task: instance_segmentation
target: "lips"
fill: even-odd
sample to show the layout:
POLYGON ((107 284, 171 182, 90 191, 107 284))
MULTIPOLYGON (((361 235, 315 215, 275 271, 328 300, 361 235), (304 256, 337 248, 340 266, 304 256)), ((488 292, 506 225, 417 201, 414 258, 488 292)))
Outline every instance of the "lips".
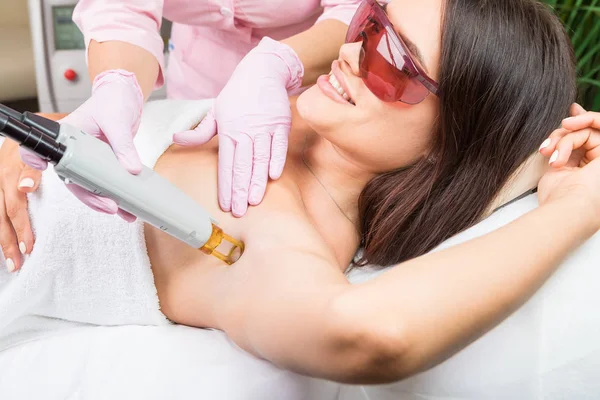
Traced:
POLYGON ((345 91, 337 79, 337 78, 332 71, 329 75, 329 82, 333 87, 346 101, 351 101, 350 97, 345 91))
POLYGON ((345 80, 344 79, 344 75, 336 61, 332 65, 332 70, 330 74, 321 76, 317 81, 317 85, 325 95, 334 101, 343 104, 348 104, 355 105, 345 80))
POLYGON ((339 60, 336 60, 332 63, 330 76, 330 80, 335 89, 349 102, 354 105, 354 102, 352 98, 352 94, 346 82, 344 74, 341 69, 339 60), (337 84, 337 88, 333 83, 337 84))

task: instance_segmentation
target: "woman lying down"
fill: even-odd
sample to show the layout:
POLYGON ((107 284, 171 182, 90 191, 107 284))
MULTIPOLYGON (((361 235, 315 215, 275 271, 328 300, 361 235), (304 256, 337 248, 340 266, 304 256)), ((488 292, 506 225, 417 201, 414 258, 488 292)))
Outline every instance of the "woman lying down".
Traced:
POLYGON ((194 198, 216 217, 223 229, 246 243, 245 255, 230 268, 151 227, 125 223, 116 218, 95 213, 77 202, 50 171, 45 173, 40 190, 30 197, 32 223, 37 234, 35 247, 17 273, 0 275, 0 319, 5 336, 25 303, 29 314, 103 325, 166 323, 163 314, 173 323, 224 330, 245 351, 302 374, 353 383, 373 383, 399 380, 441 362, 491 329, 534 294, 567 255, 600 229, 600 131, 600 116, 573 106, 570 111, 577 116, 561 124, 575 98, 575 67, 570 44, 560 23, 545 7, 532 0, 475 1, 471 0, 392 0, 385 12, 370 0, 358 12, 330 75, 301 95, 296 102, 287 163, 282 177, 269 185, 264 201, 239 220, 221 211, 217 203, 217 140, 196 148, 172 146, 159 157, 154 169, 194 198), (538 186, 540 207, 504 227, 485 236, 442 251, 426 254, 439 244, 538 186), (360 246, 363 250, 356 264, 398 265, 369 282, 350 286, 344 274, 360 246), (396 69, 385 63, 391 59, 405 63, 396 69))

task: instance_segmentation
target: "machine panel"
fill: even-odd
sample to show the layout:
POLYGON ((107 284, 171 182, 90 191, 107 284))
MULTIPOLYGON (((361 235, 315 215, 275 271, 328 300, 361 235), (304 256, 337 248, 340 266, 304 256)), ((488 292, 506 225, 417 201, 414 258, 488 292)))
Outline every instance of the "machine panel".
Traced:
MULTIPOLYGON (((84 102, 91 95, 91 82, 87 72, 85 42, 82 34, 71 18, 76 4, 77 0, 29 0, 29 8, 34 49, 40 111, 48 113, 53 112, 67 113, 72 111, 84 102)), ((166 98, 166 87, 152 94, 151 99, 166 98)), ((161 33, 167 43, 170 35, 170 29, 164 29, 161 33)))

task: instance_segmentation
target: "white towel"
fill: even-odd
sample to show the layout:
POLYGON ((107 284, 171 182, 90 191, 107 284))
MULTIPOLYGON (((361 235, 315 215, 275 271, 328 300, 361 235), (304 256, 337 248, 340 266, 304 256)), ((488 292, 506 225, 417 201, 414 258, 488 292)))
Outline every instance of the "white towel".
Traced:
MULTIPOLYGON (((56 331, 84 324, 103 325, 160 325, 169 323, 160 310, 144 239, 142 221, 129 224, 116 217, 94 212, 75 198, 65 187, 51 168, 43 174, 40 190, 29 196, 30 215, 36 239, 34 249, 19 272, 10 275, 6 270, 4 257, 0 256, 0 350, 14 344, 56 331)), ((147 104, 136 140, 136 146, 145 165, 152 168, 162 153, 170 146, 172 134, 195 126, 212 106, 212 101, 161 101, 147 104)))

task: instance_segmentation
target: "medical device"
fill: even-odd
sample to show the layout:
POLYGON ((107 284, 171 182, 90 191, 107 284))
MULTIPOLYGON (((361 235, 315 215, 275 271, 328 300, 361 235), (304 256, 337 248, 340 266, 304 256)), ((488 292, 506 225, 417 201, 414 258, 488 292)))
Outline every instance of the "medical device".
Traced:
MULTIPOLYGON (((83 35, 73 21, 71 17, 78 0, 28 0, 35 64, 38 97, 40 112, 47 113, 68 113, 73 111, 90 97, 92 85, 87 70, 85 43, 83 35)), ((161 34, 165 43, 165 52, 167 52, 171 26, 169 21, 163 20, 161 34)), ((166 88, 164 87, 150 95, 151 100, 166 98, 166 88)), ((165 54, 165 63, 169 59, 165 54)))
POLYGON ((139 175, 131 174, 121 166, 110 146, 106 143, 67 124, 61 124, 28 112, 22 114, 0 104, 0 135, 8 137, 52 164, 56 172, 65 183, 74 183, 95 194, 114 200, 120 208, 191 246, 217 258, 230 265, 240 258, 244 250, 244 244, 224 233, 206 211, 196 202, 182 191, 149 168, 144 167, 139 175), (224 253, 216 249, 226 242, 230 245, 227 252, 224 253))

